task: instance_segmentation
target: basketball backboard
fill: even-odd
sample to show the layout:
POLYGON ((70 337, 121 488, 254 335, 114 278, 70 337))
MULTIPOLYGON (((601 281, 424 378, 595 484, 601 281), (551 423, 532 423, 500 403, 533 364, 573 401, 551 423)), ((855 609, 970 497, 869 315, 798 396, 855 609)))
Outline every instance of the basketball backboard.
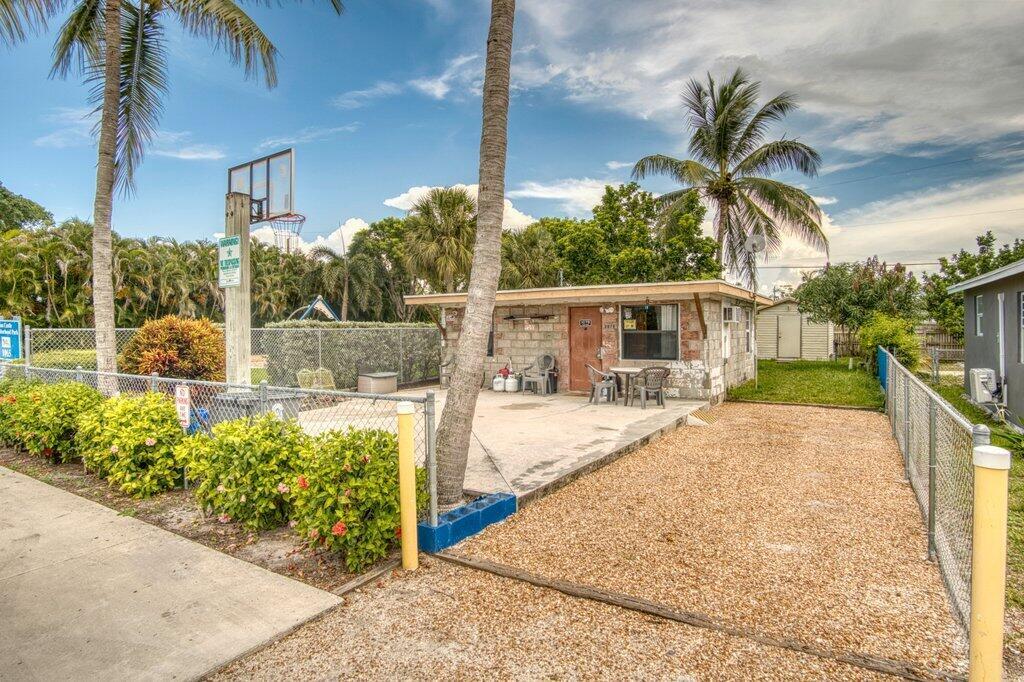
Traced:
POLYGON ((232 167, 228 171, 228 191, 241 193, 249 195, 251 200, 251 223, 266 222, 276 217, 294 214, 294 150, 290 148, 285 150, 232 167))

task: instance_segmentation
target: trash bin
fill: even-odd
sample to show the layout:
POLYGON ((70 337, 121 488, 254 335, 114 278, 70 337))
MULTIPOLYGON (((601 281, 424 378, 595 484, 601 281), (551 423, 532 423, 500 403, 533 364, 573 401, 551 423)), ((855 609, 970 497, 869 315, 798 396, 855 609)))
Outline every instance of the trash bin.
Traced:
MULTIPOLYGON (((229 392, 216 395, 213 399, 210 410, 212 418, 212 423, 217 423, 245 417, 251 417, 260 416, 263 411, 260 395, 256 390, 246 392, 229 392)), ((301 408, 302 397, 300 393, 290 392, 279 392, 269 391, 267 396, 265 412, 275 414, 280 418, 297 418, 301 408)))
POLYGON ((367 372, 358 374, 357 390, 361 393, 382 394, 388 394, 397 392, 397 372, 367 372))

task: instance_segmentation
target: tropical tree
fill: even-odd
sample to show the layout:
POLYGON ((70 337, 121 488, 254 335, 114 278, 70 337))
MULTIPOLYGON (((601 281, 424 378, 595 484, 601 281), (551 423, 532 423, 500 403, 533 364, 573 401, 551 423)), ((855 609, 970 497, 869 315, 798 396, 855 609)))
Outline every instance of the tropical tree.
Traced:
POLYGON ((414 275, 426 281, 434 291, 453 292, 464 286, 468 279, 473 258, 473 247, 476 231, 476 203, 464 188, 432 188, 428 194, 415 203, 409 214, 405 254, 408 266, 414 275))
POLYGON ((558 261, 554 243, 550 232, 542 223, 538 222, 517 231, 507 230, 503 232, 501 248, 502 268, 500 279, 500 287, 504 289, 515 289, 550 287, 558 285, 558 261))
MULTIPOLYGON (((410 322, 415 315, 422 314, 422 308, 405 306, 404 295, 416 292, 423 285, 410 271, 406 254, 407 235, 410 228, 410 220, 393 217, 388 217, 373 223, 353 236, 351 245, 348 250, 352 257, 364 257, 372 263, 374 287, 381 297, 378 313, 378 320, 410 322)), ((372 311, 360 310, 357 302, 356 308, 361 316, 369 316, 372 311)))
POLYGON ((36 202, 23 196, 16 194, 8 189, 0 181, 0 230, 8 230, 43 226, 53 224, 52 214, 36 202))
POLYGON ((658 201, 668 211, 692 189, 697 190, 713 209, 715 237, 718 243, 718 261, 752 285, 756 277, 757 252, 743 248, 750 236, 764 238, 768 256, 778 252, 783 234, 790 234, 827 253, 828 241, 821 227, 821 211, 812 197, 801 189, 767 177, 774 173, 793 169, 809 176, 816 175, 821 159, 813 147, 794 139, 764 140, 770 126, 798 107, 795 95, 783 92, 757 108, 761 84, 751 80, 740 68, 726 81, 719 85, 709 74, 706 85, 694 79, 690 81, 683 99, 688 123, 692 131, 689 143, 690 158, 682 160, 661 154, 646 156, 634 164, 633 177, 641 179, 653 174, 667 174, 684 187, 661 196, 658 201))
POLYGON ((315 263, 312 272, 318 286, 336 301, 340 299, 340 317, 343 322, 348 320, 350 295, 359 307, 365 309, 369 308, 372 302, 376 302, 379 309, 380 293, 375 287, 373 263, 364 255, 339 254, 328 246, 318 246, 311 250, 309 255, 315 263))
MULTIPOLYGON (((168 91, 164 17, 173 14, 188 33, 210 39, 226 50, 232 62, 243 65, 248 78, 262 73, 268 88, 276 85, 276 47, 234 0, 148 2, 125 0, 81 0, 73 9, 61 29, 54 48, 53 75, 64 76, 76 69, 94 86, 90 97, 100 115, 92 250, 92 297, 98 368, 103 371, 116 370, 115 325, 115 296, 111 223, 114 189, 129 193, 134 190, 134 173, 148 144, 156 134, 164 97, 168 91)), ((0 0, 0 36, 11 42, 22 39, 26 26, 43 21, 63 4, 54 0, 0 0)), ((330 0, 336 12, 342 12, 341 0, 330 0)))
POLYGON ((492 0, 482 98, 482 124, 480 149, 478 207, 476 218, 476 234, 465 309, 451 384, 436 435, 439 503, 446 505, 458 503, 462 497, 472 427, 501 267, 500 251, 503 220, 508 111, 515 0, 492 0))

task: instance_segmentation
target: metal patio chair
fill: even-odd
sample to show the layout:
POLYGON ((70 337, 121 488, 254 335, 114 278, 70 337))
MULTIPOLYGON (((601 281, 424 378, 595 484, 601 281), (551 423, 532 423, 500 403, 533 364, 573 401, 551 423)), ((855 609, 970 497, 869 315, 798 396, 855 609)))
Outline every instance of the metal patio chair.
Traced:
POLYGON ((602 372, 588 364, 586 365, 589 382, 591 386, 588 403, 598 403, 603 395, 608 397, 609 402, 617 403, 618 392, 616 379, 614 374, 602 372))
POLYGON ((332 390, 336 389, 335 381, 332 372, 328 369, 324 367, 320 367, 314 371, 314 382, 313 387, 320 389, 328 389, 332 390))
POLYGON ((307 389, 312 389, 316 380, 316 376, 314 371, 309 369, 301 369, 297 374, 297 382, 300 388, 307 389))
POLYGON ((635 395, 639 395, 642 410, 646 408, 646 401, 648 396, 653 396, 657 404, 665 408, 665 384, 670 372, 668 367, 646 367, 633 377, 631 388, 632 395, 628 398, 635 401, 635 395))
POLYGON ((550 380, 555 371, 555 359, 553 355, 548 354, 544 354, 537 357, 535 362, 522 370, 522 379, 521 390, 525 393, 528 386, 532 385, 534 392, 546 395, 550 393, 550 380))

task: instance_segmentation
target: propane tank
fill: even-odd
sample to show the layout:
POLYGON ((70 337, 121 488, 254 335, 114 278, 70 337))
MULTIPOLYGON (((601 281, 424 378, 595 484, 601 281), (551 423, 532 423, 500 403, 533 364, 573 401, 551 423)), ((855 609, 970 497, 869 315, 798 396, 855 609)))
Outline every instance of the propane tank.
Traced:
POLYGON ((504 391, 513 393, 518 392, 519 388, 519 382, 518 378, 514 375, 509 375, 504 382, 504 391))
POLYGON ((500 374, 496 374, 492 381, 492 390, 499 392, 504 392, 506 380, 500 374))

